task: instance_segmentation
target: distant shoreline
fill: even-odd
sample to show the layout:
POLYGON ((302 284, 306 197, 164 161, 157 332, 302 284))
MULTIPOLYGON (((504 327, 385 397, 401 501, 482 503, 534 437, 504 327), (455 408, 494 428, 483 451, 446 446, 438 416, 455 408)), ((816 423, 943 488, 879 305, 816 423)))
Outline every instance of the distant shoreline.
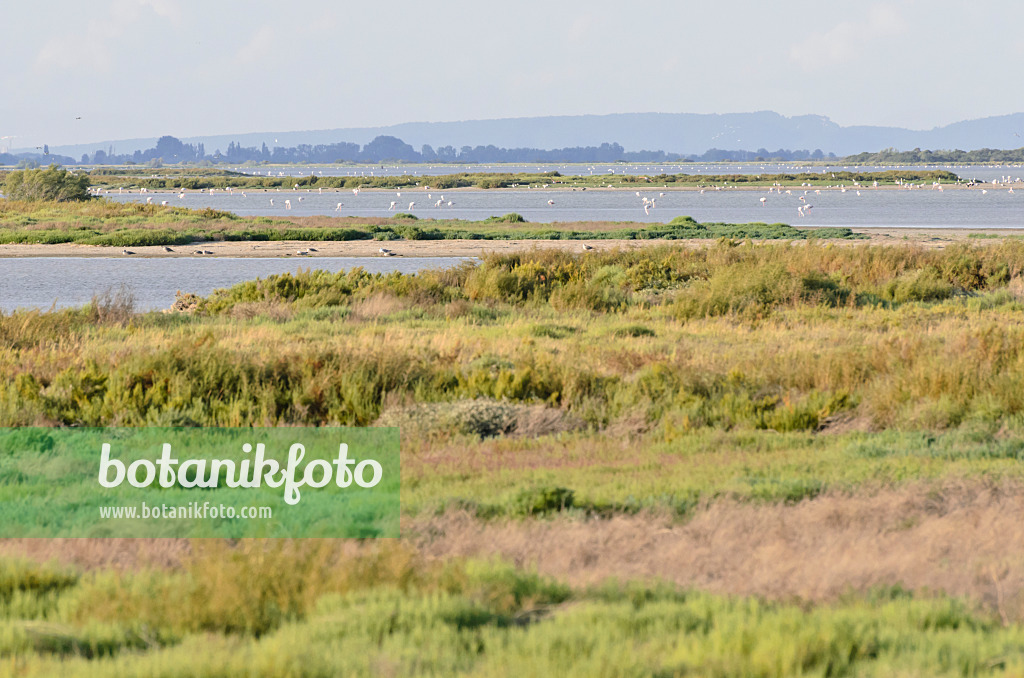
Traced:
MULTIPOLYGON (((128 248, 134 254, 124 255, 119 247, 67 243, 53 244, 0 244, 0 258, 79 257, 118 258, 218 258, 287 258, 312 261, 321 258, 360 258, 385 256, 379 251, 382 247, 397 256, 412 257, 476 257, 486 254, 536 249, 583 252, 585 243, 596 251, 664 246, 668 245, 692 248, 712 246, 715 239, 639 240, 608 239, 582 240, 400 240, 383 242, 371 240, 331 241, 209 241, 170 247, 174 252, 167 252, 163 246, 142 246, 128 248), (310 248, 317 250, 304 255, 297 253, 310 248), (214 254, 194 254, 195 250, 209 251, 214 254)), ((861 240, 831 240, 827 242, 848 246, 884 244, 941 248, 951 244, 968 242, 980 245, 1000 243, 1007 237, 1024 237, 1024 229, 911 228, 885 227, 857 227, 852 231, 869 236, 861 240), (976 239, 972 235, 996 236, 976 239)), ((791 242, 784 239, 764 242, 791 242)))

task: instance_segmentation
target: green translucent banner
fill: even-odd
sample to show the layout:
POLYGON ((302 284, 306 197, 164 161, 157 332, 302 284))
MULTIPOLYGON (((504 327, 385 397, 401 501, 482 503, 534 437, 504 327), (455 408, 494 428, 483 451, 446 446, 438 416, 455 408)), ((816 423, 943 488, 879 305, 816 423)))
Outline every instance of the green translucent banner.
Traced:
POLYGON ((286 537, 361 538, 399 536, 400 491, 398 428, 30 428, 0 429, 0 538, 31 537, 286 537))

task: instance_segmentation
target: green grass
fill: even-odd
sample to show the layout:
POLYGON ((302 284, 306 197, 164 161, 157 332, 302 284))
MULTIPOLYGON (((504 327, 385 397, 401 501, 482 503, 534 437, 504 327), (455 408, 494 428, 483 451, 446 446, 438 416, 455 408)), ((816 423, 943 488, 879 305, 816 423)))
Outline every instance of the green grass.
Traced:
MULTIPOLYGON (((480 265, 409 275, 308 271, 243 283, 188 302, 192 312, 135 314, 125 296, 107 295, 80 309, 0 315, 0 425, 252 426, 399 423, 402 431, 402 507, 405 524, 451 526, 464 519, 494 530, 541 525, 553 542, 572 527, 646 511, 682 530, 700 521, 702 510, 739 503, 750 512, 821 498, 881 496, 888 526, 918 510, 884 497, 894 489, 943 513, 943 487, 1017 488, 1024 479, 1024 242, 923 248, 739 242, 729 238, 699 249, 665 246, 618 252, 529 252, 484 257, 480 265)), ((981 571, 952 573, 978 583, 970 600, 899 588, 828 596, 779 600, 722 596, 649 582, 570 586, 503 563, 428 558, 411 546, 438 538, 428 528, 403 540, 361 544, 326 540, 196 541, 164 567, 78 569, 0 558, 0 672, 18 676, 604 675, 609 676, 933 676, 1022 675, 1024 639, 1014 578, 981 571)), ((968 523, 973 507, 968 491, 949 505, 968 523)), ((801 540, 840 536, 825 519, 801 540)), ((67 555, 89 545, 65 544, 67 555)))
POLYGON ((580 224, 566 224, 523 226, 526 222, 520 215, 510 214, 478 221, 418 219, 412 215, 397 214, 388 219, 362 220, 354 218, 273 219, 265 217, 245 218, 208 208, 194 210, 178 207, 94 200, 83 204, 12 201, 0 201, 0 243, 28 243, 39 244, 72 243, 121 247, 155 245, 170 245, 217 240, 238 241, 264 241, 427 240, 466 239, 478 240, 697 239, 739 238, 804 240, 809 238, 854 239, 863 237, 846 228, 799 229, 783 224, 700 224, 688 217, 678 217, 666 224, 623 223, 601 228, 580 228, 580 224), (304 226, 309 222, 316 222, 318 226, 304 226))
POLYGON ((204 549, 180 572, 84 573, 70 576, 50 568, 13 563, 20 591, 0 608, 0 650, 7 670, 18 676, 229 676, 440 675, 603 676, 994 675, 1017 675, 1024 666, 1024 629, 1016 625, 1005 628, 958 600, 944 597, 916 598, 896 588, 809 609, 800 605, 676 590, 668 586, 609 583, 599 587, 574 589, 504 565, 454 562, 438 568, 411 558, 398 549, 378 549, 360 556, 339 558, 326 548, 305 546, 297 553, 281 548, 264 549, 259 579, 252 579, 255 549, 244 546, 231 553, 222 548, 204 549), (39 583, 57 581, 55 589, 39 583))
POLYGON ((724 244, 702 249, 656 248, 639 251, 577 254, 538 252, 486 257, 480 265, 414 275, 311 271, 247 282, 196 300, 193 313, 133 315, 112 298, 76 311, 21 312, 0 318, 0 425, 133 426, 369 425, 384 420, 401 424, 405 450, 420 450, 404 462, 406 512, 428 511, 451 504, 470 505, 482 516, 515 514, 520 492, 562 487, 573 491, 575 508, 604 513, 654 507, 683 512, 700 500, 731 497, 746 501, 795 501, 827 490, 969 475, 1017 475, 1016 448, 999 443, 1000 432, 1024 430, 1024 308, 1016 290, 1024 265, 1024 244, 923 250, 904 248, 724 244), (813 432, 845 418, 886 433, 905 454, 852 452, 858 434, 824 437, 813 432), (915 430, 945 435, 938 447, 920 446, 915 430), (485 457, 460 455, 465 446, 491 450, 485 457))

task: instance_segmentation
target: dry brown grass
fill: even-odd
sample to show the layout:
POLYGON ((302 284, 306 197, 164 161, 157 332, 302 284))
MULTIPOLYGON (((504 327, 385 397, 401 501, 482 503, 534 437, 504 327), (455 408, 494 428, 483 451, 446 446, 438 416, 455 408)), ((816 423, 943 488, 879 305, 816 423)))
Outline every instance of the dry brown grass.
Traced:
POLYGON ((276 301, 262 301, 258 302, 243 302, 235 305, 231 310, 231 317, 238 319, 250 319, 258 317, 264 317, 277 322, 282 322, 291 319, 295 313, 294 307, 287 303, 276 301))
POLYGON ((404 310, 408 309, 411 305, 408 299, 401 299, 392 294, 384 292, 378 292, 366 298, 357 301, 352 304, 350 318, 355 321, 373 321, 404 310))
POLYGON ((180 566, 191 552, 190 541, 183 539, 147 539, 113 538, 109 539, 71 538, 27 539, 0 539, 0 557, 28 558, 40 562, 52 561, 72 565, 86 570, 99 569, 130 570, 149 567, 156 568, 172 568, 180 566))
POLYGON ((831 600, 846 592, 891 585, 968 596, 1007 619, 1024 620, 1024 493, 1018 485, 960 482, 937 489, 918 486, 853 496, 827 495, 795 505, 752 505, 723 501, 703 508, 687 524, 675 524, 660 515, 620 516, 607 520, 572 518, 484 523, 462 513, 422 519, 407 525, 407 532, 425 553, 435 558, 468 557, 498 557, 581 586, 606 580, 657 579, 719 593, 763 595, 775 599, 831 600))
MULTIPOLYGON (((610 580, 660 580, 717 593, 762 596, 778 600, 830 601, 846 593, 897 585, 922 593, 940 592, 969 598, 1008 621, 1024 621, 1024 487, 1006 482, 954 481, 940 487, 919 485, 855 495, 830 494, 793 505, 760 505, 721 501, 700 508, 685 525, 653 514, 597 519, 577 517, 486 522, 460 512, 405 521, 401 547, 435 562, 459 558, 499 558, 579 586, 610 580)), ((213 548, 241 549, 250 554, 260 549, 261 540, 208 543, 169 539, 0 539, 0 557, 21 557, 72 564, 85 569, 183 568, 213 548)), ((380 542, 339 540, 330 551, 352 555, 380 551, 380 542)))

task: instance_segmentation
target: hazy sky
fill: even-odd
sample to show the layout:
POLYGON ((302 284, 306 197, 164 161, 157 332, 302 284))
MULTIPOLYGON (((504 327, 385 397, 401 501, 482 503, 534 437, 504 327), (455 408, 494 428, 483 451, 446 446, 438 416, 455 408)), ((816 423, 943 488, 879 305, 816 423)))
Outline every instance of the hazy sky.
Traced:
POLYGON ((401 122, 620 112, 675 112, 716 113, 773 110, 785 115, 822 114, 843 125, 889 125, 926 129, 960 120, 1024 111, 1019 75, 1024 53, 1024 1, 900 0, 861 3, 649 0, 633 3, 599 0, 433 1, 291 2, 255 0, 52 0, 46 3, 4 3, 0 17, 0 58, 4 64, 0 100, 0 136, 16 135, 15 148, 170 134, 180 136, 386 125, 401 122))

